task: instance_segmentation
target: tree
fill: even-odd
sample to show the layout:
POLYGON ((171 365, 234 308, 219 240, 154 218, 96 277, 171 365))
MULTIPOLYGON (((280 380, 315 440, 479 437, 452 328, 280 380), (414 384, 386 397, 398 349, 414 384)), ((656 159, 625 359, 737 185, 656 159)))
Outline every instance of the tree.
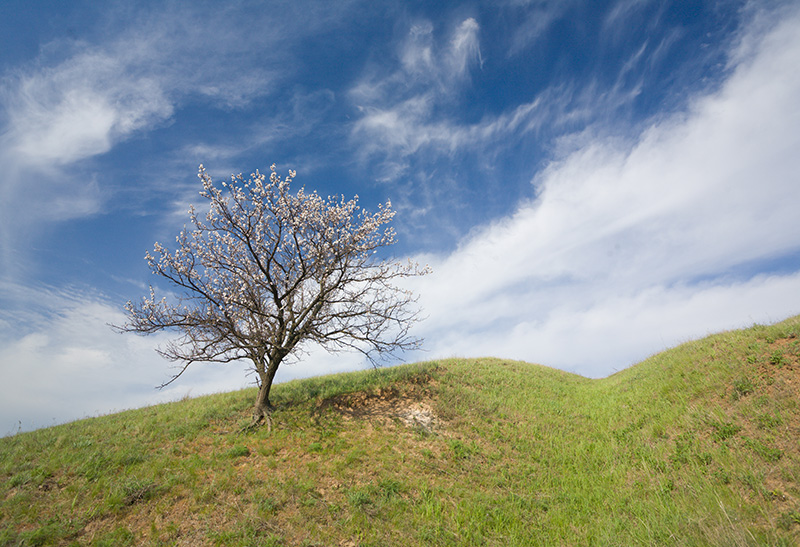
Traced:
POLYGON ((387 225, 394 216, 389 200, 372 215, 357 206, 358 196, 346 202, 345 197, 323 199, 315 192, 289 192, 294 170, 282 181, 272 164, 270 177, 256 171, 246 180, 239 174, 217 188, 201 164, 198 175, 209 207, 203 221, 192 205, 189 212, 193 229, 182 229, 173 252, 158 243, 144 256, 153 272, 170 282, 177 295, 158 299, 152 286, 140 303, 127 302, 128 322, 117 330, 145 334, 164 330, 180 333, 179 339, 157 350, 165 359, 183 363, 179 370, 163 387, 178 379, 193 362, 230 362, 246 358, 252 362, 259 386, 251 426, 271 417, 270 391, 277 369, 288 357, 301 355, 313 342, 330 351, 358 350, 375 363, 375 357, 417 347, 421 341, 410 336, 409 329, 418 319, 415 295, 395 284, 401 279, 429 273, 416 263, 377 259, 377 250, 395 243, 395 231, 387 225))

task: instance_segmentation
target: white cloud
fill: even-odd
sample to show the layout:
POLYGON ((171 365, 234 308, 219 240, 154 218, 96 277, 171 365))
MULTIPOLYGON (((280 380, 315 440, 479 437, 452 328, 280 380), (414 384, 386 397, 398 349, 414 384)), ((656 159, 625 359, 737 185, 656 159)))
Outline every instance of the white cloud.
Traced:
POLYGON ((800 206, 797 151, 800 147, 800 77, 793 68, 800 63, 800 18, 796 12, 759 37, 748 36, 733 56, 732 74, 716 93, 692 101, 688 112, 657 120, 634 141, 591 139, 544 170, 535 181, 541 192, 534 201, 521 205, 514 214, 476 232, 451 255, 422 257, 436 272, 416 285, 430 319, 421 328, 434 355, 505 355, 573 369, 592 376, 601 376, 682 339, 705 334, 706 330, 738 326, 769 316, 775 320, 800 311, 800 274, 731 278, 736 268, 758 271, 758 262, 796 255, 800 247, 796 216, 800 206))
MULTIPOLYGON (((612 286, 555 286, 551 294, 545 295, 546 288, 516 295, 504 293, 481 305, 475 306, 474 315, 489 311, 478 321, 470 322, 441 321, 441 316, 431 317, 436 325, 422 325, 419 330, 426 338, 427 358, 458 356, 499 356, 539 363, 590 377, 604 377, 640 361, 653 354, 681 343, 723 330, 746 327, 756 323, 771 323, 800 312, 800 304, 791 296, 800 293, 800 274, 760 276, 741 282, 720 281, 695 285, 664 286, 660 285, 641 287, 637 291, 617 290, 612 286)), ((454 307, 451 318, 461 312, 454 307)))

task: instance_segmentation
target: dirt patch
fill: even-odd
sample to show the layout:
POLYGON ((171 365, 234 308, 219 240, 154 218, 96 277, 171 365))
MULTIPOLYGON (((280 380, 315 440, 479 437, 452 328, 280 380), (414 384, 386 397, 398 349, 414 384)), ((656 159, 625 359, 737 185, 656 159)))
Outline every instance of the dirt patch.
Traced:
POLYGON ((431 430, 440 422, 429 405, 423 402, 420 402, 407 407, 399 409, 397 415, 404 424, 409 427, 420 427, 426 430, 431 430))
POLYGON ((437 430, 442 426, 442 421, 436 414, 425 391, 414 385, 413 389, 405 390, 395 387, 382 388, 374 392, 360 392, 336 396, 320 402, 319 409, 330 409, 340 414, 346 419, 364 419, 381 423, 394 423, 399 422, 410 428, 417 428, 430 432, 437 430))

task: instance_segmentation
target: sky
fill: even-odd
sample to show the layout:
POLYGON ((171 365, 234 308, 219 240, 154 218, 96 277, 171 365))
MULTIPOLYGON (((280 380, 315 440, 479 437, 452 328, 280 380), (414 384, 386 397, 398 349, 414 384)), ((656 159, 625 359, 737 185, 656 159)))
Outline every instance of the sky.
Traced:
MULTIPOLYGON (((147 337, 115 333, 108 325, 124 323, 124 303, 169 287, 150 273, 143 256, 157 240, 168 245, 188 222, 187 207, 201 204, 197 167, 202 164, 216 181, 276 165, 279 173, 298 172, 293 184, 326 195, 358 196, 365 210, 391 199, 398 242, 385 256, 428 263, 434 272, 411 283, 426 318, 412 332, 424 339, 423 350, 401 356, 403 361, 492 356, 538 363, 593 378, 605 377, 670 347, 717 331, 779 321, 800 312, 800 5, 790 1, 596 0, 392 1, 73 2, 5 0, 0 9, 0 436, 183 397, 239 389, 254 384, 246 363, 193 365, 176 383, 157 389, 175 371, 154 350, 171 339, 167 332, 147 337)), ((278 371, 277 381, 367 368, 360 356, 315 351, 278 371)))

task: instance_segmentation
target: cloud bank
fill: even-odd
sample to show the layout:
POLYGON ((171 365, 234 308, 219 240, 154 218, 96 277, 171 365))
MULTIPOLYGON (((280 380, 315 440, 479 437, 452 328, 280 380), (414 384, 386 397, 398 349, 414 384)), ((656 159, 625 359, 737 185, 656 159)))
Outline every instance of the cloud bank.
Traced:
MULTIPOLYGON (((245 362, 222 365, 201 364, 190 367, 178 381, 162 389, 156 389, 180 369, 160 357, 154 350, 156 346, 165 345, 171 336, 165 333, 147 337, 115 334, 110 328, 110 324, 123 324, 126 319, 120 307, 94 292, 72 288, 25 287, 0 283, 1 294, 14 296, 16 309, 26 310, 21 314, 11 314, 0 310, 0 362, 3 366, 3 383, 0 401, 0 436, 97 415, 212 393, 226 392, 256 385, 250 365, 245 362)), ((366 367, 359 356, 346 354, 333 357, 322 351, 313 351, 303 357, 302 368, 287 362, 279 371, 275 381, 281 382, 300 377, 330 374, 366 367)))
POLYGON ((694 99, 686 111, 656 119, 633 140, 583 136, 578 146, 540 172, 532 182, 539 190, 538 197, 520 205, 514 214, 476 231, 451 254, 419 257, 432 265, 435 273, 417 286, 430 319, 423 328, 432 355, 500 355, 534 361, 598 378, 629 365, 656 349, 683 341, 701 329, 714 330, 779 319, 800 311, 800 276, 791 268, 800 248, 797 218, 800 205, 797 153, 800 148, 800 75, 792 68, 800 65, 799 17, 795 11, 789 17, 753 25, 730 56, 729 76, 716 92, 694 99), (749 269, 756 261, 789 261, 790 273, 768 276, 754 275, 749 269))

